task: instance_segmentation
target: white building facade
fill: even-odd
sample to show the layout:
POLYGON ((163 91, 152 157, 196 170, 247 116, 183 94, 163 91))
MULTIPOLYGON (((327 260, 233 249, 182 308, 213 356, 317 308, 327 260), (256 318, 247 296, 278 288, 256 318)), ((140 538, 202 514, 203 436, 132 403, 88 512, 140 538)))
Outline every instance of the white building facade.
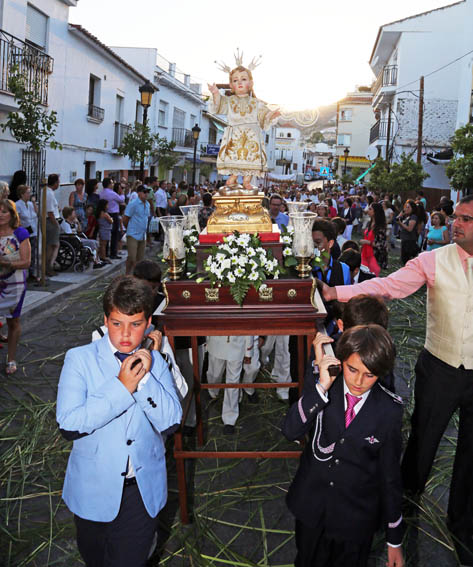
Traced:
MULTIPOLYGON (((42 100, 45 109, 57 111, 58 124, 54 138, 63 146, 62 151, 46 149, 46 168, 43 174, 58 173, 61 179, 61 188, 58 192, 60 203, 64 204, 76 178, 101 178, 111 174, 116 180, 136 174, 129 159, 118 155, 117 149, 128 125, 143 119, 139 88, 148 79, 81 26, 68 24, 69 8, 77 3, 72 0, 5 0, 0 4, 2 38, 7 38, 1 49, 12 49, 12 35, 19 59, 28 65, 33 52, 48 62, 43 71, 35 76, 44 83, 42 100)), ((24 167, 25 147, 14 140, 8 131, 0 135, 0 177, 9 181, 14 171, 24 167)), ((8 84, 4 82, 0 94, 0 121, 5 122, 7 113, 16 107, 13 97, 8 91, 8 84)), ((3 67, 1 77, 8 76, 9 70, 3 67)), ((1 59, 3 66, 9 59, 1 59)))
POLYGON ((349 93, 344 98, 337 102, 336 145, 336 153, 338 165, 337 173, 340 177, 346 172, 347 175, 351 174, 354 168, 365 170, 370 167, 370 161, 367 156, 369 147, 369 136, 370 128, 373 122, 372 96, 371 92, 357 90, 349 93))
POLYGON ((457 128, 472 120, 472 91, 473 45, 471 26, 473 19, 473 0, 462 0, 454 4, 381 26, 370 58, 370 65, 377 78, 373 88, 373 107, 376 121, 370 132, 370 156, 373 160, 378 155, 384 158, 388 155, 391 161, 398 161, 403 153, 416 159, 417 150, 419 114, 420 77, 424 76, 424 95, 421 164, 430 176, 424 182, 424 188, 449 189, 449 181, 445 174, 444 166, 431 163, 426 156, 449 148, 451 138, 457 128))

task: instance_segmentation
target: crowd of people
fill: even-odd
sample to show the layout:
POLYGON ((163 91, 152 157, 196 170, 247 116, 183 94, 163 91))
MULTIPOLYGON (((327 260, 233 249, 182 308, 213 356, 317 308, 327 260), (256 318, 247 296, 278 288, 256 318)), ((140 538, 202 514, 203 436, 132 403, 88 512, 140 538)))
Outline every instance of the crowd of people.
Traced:
MULTIPOLYGON (((273 186, 263 189, 269 215, 281 229, 288 224, 288 202, 302 202, 317 215, 312 226, 313 243, 324 261, 312 273, 320 280, 327 309, 326 334, 317 334, 306 367, 303 395, 291 403, 281 430, 289 440, 300 440, 309 435, 296 475, 287 495, 287 504, 296 521, 296 567, 317 565, 366 566, 373 536, 381 526, 386 530, 389 567, 404 566, 401 544, 404 531, 401 509, 403 489, 415 499, 424 489, 440 439, 454 411, 460 407, 460 428, 447 517, 463 565, 473 565, 470 533, 473 520, 470 473, 473 460, 470 425, 473 364, 471 314, 473 307, 473 197, 467 195, 456 206, 445 196, 429 207, 422 191, 403 203, 399 195, 381 194, 363 187, 329 186, 317 188, 273 186), (388 312, 381 298, 402 298, 427 283, 427 339, 416 368, 415 404, 410 438, 402 460, 401 426, 402 400, 396 395, 394 378, 395 348, 387 330, 388 312), (402 268, 386 277, 379 277, 399 243, 402 268), (324 355, 323 344, 334 343, 336 356, 324 355), (335 365, 341 370, 335 377, 330 370, 335 365)), ((187 337, 176 341, 174 355, 159 356, 166 339, 152 329, 153 312, 159 313, 161 272, 158 263, 143 260, 146 248, 160 241, 162 234, 151 230, 152 218, 181 213, 179 206, 201 204, 199 223, 203 229, 213 211, 212 200, 219 186, 209 183, 191 187, 150 177, 130 185, 126 180, 76 180, 68 205, 60 212, 54 193, 59 186, 59 175, 48 176, 46 235, 48 275, 54 275, 60 233, 77 234, 94 253, 94 270, 120 257, 124 242, 127 250, 126 275, 113 280, 103 299, 105 325, 98 340, 67 352, 59 384, 57 420, 64 438, 74 441, 66 475, 63 497, 74 516, 79 550, 87 565, 144 565, 155 537, 157 517, 167 498, 164 446, 165 436, 179 424, 194 379, 187 337)), ((245 390, 224 388, 221 417, 226 435, 234 434, 241 401, 258 404, 257 390, 251 387, 262 365, 267 365, 275 382, 290 382, 298 358, 290 336, 200 337, 198 352, 200 371, 207 351, 207 382, 246 383, 245 390)), ((8 338, 7 374, 17 371, 16 350, 20 333, 20 316, 28 277, 34 280, 39 276, 32 268, 32 250, 36 249, 38 208, 25 179, 16 172, 11 188, 0 182, 0 313, 7 317, 8 338)), ((195 408, 191 405, 186 426, 195 426, 195 408)), ((288 398, 288 388, 277 388, 277 395, 284 403, 288 398)), ((210 404, 220 390, 208 390, 210 404)))

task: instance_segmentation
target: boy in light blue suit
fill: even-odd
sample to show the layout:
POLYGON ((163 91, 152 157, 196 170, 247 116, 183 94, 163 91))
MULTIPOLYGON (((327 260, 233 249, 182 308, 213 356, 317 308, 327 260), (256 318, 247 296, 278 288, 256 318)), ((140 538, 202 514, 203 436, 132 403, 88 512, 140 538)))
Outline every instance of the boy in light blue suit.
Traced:
POLYGON ((109 332, 99 341, 69 350, 66 355, 58 387, 57 420, 63 436, 74 442, 67 468, 62 498, 73 513, 76 526, 78 547, 87 567, 144 567, 157 525, 157 515, 166 503, 167 491, 165 452, 161 432, 180 422, 182 411, 172 378, 167 365, 157 349, 159 340, 153 341, 152 352, 140 347, 151 320, 153 297, 149 286, 131 276, 122 276, 115 279, 106 291, 103 300, 105 324, 109 332))

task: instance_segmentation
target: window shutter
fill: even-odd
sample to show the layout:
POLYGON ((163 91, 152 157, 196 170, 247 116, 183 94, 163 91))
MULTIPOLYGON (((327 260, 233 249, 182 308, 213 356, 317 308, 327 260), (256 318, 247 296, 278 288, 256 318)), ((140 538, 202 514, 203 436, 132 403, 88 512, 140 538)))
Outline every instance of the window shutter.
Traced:
POLYGON ((42 13, 32 6, 28 4, 27 6, 26 29, 26 40, 44 49, 46 48, 47 28, 47 22, 48 18, 42 13))

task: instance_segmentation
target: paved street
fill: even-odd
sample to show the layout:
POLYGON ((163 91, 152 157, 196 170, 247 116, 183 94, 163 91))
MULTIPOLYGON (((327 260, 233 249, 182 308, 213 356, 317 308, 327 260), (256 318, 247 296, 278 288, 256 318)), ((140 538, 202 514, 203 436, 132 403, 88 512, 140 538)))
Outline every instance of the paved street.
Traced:
MULTIPOLYGON (((0 459, 0 482, 2 486, 2 523, 5 527, 0 542, 0 555, 6 566, 31 566, 59 565, 74 567, 82 564, 76 549, 71 515, 60 501, 60 493, 70 444, 60 438, 55 422, 54 405, 58 379, 65 351, 69 348, 89 341, 92 329, 101 322, 100 295, 112 277, 109 272, 94 282, 85 283, 70 294, 50 302, 24 318, 24 329, 18 358, 21 362, 19 372, 11 378, 1 374, 0 400, 1 408, 2 453, 0 459)), ((189 480, 196 487, 192 493, 194 523, 183 527, 178 518, 176 482, 171 442, 168 449, 169 463, 169 502, 162 514, 160 548, 149 564, 154 566, 263 565, 282 567, 291 565, 294 557, 293 521, 285 506, 284 496, 296 469, 296 460, 199 460, 188 465, 189 480)), ((415 542, 413 529, 409 541, 407 565, 452 567, 457 564, 447 546, 451 545, 444 526, 444 514, 455 432, 453 428, 445 438, 444 448, 429 484, 429 494, 424 497, 419 508, 423 532, 415 542)), ((235 438, 224 437, 220 419, 221 397, 211 404, 205 394, 207 448, 283 449, 296 447, 284 440, 278 428, 286 408, 272 393, 263 392, 257 409, 243 400, 235 438)), ((398 391, 409 397, 411 370, 423 339, 425 310, 423 291, 408 299, 390 304, 391 328, 399 349, 398 391)), ((384 547, 381 534, 373 553, 371 567, 384 565, 383 554, 384 547)), ((196 441, 191 437, 187 442, 192 446, 196 441)))

